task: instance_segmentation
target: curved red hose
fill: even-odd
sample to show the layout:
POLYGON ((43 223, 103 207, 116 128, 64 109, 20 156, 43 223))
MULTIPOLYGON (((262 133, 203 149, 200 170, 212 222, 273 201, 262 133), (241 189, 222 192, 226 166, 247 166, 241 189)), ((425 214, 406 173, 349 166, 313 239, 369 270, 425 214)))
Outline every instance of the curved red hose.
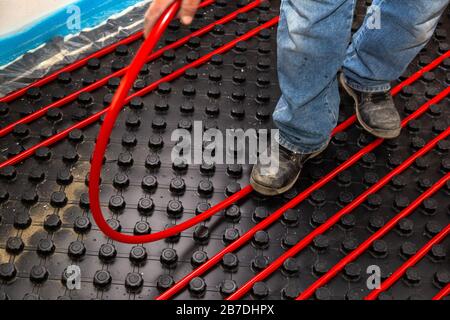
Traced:
POLYGON ((90 204, 92 215, 97 225, 104 234, 114 240, 125 243, 133 243, 133 244, 156 241, 173 236, 205 220, 211 216, 227 207, 252 191, 251 187, 247 187, 236 193, 219 204, 197 216, 176 226, 160 232, 153 234, 137 236, 123 234, 112 229, 106 221, 101 210, 99 195, 99 188, 103 159, 108 143, 110 135, 114 127, 115 122, 126 100, 128 94, 141 69, 145 63, 148 56, 154 48, 172 19, 175 17, 180 7, 180 1, 175 1, 164 13, 155 25, 147 39, 143 43, 129 67, 117 90, 101 127, 93 154, 89 179, 89 192, 90 204))

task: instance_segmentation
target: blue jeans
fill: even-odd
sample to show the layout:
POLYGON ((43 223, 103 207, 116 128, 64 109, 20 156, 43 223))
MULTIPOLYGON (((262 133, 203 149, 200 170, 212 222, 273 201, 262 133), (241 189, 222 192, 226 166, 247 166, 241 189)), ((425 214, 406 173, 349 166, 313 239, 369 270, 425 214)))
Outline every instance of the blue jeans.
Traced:
POLYGON ((338 90, 337 72, 342 69, 349 86, 360 91, 371 92, 386 91, 390 89, 390 82, 399 78, 413 59, 427 43, 434 32, 440 18, 450 0, 374 0, 362 27, 351 37, 351 30, 356 0, 282 0, 280 22, 278 28, 278 67, 279 79, 282 95, 273 114, 273 118, 279 130, 279 143, 290 150, 300 153, 311 153, 321 150, 328 144, 331 132, 337 123, 340 100, 338 90))

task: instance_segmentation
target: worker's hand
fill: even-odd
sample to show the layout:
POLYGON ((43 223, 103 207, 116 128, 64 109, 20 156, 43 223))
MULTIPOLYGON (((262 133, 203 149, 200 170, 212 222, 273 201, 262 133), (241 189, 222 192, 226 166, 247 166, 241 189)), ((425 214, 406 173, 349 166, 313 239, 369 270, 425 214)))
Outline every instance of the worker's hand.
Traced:
MULTIPOLYGON (((146 38, 147 36, 160 16, 175 0, 153 0, 150 6, 145 15, 144 26, 144 34, 146 38)), ((201 0, 182 0, 180 10, 178 16, 182 24, 189 25, 193 19, 198 7, 201 0)))

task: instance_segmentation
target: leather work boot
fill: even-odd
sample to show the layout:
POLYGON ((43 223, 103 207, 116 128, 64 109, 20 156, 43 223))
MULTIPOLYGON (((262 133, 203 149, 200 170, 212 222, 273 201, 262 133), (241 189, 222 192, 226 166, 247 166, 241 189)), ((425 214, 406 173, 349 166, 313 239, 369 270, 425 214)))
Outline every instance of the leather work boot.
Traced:
POLYGON ((370 133, 377 137, 385 139, 392 139, 398 137, 401 131, 401 121, 400 116, 396 108, 390 92, 382 92, 368 93, 358 91, 348 86, 345 80, 345 76, 341 72, 340 79, 340 84, 353 99, 354 99, 357 119, 363 128, 370 133))
MULTIPOLYGON (((276 170, 272 168, 270 164, 266 165, 262 164, 258 161, 258 163, 254 165, 250 179, 250 183, 254 189, 254 190, 263 195, 269 196, 273 196, 281 194, 292 188, 300 175, 302 168, 307 161, 319 155, 326 147, 316 153, 310 154, 299 154, 289 150, 280 145, 279 146, 279 150, 278 169, 276 170)), ((271 159, 270 163, 273 164, 275 161, 271 158, 277 156, 270 153, 271 159)))

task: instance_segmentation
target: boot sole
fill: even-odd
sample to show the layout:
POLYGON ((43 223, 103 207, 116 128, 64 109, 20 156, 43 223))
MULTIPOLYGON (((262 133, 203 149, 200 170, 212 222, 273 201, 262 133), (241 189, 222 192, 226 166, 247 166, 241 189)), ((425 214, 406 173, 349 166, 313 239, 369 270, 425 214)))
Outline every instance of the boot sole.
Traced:
MULTIPOLYGON (((303 170, 300 170, 295 178, 287 186, 277 189, 268 187, 260 184, 258 183, 250 176, 250 183, 254 190, 261 194, 265 196, 275 196, 280 195, 288 191, 294 186, 298 179, 302 171, 303 170)), ((305 163, 321 154, 328 146, 328 143, 324 148, 324 149, 317 152, 313 154, 305 160, 305 163)))
POLYGON ((401 132, 401 128, 394 130, 390 130, 374 129, 368 126, 362 119, 359 112, 359 106, 358 99, 352 88, 351 88, 346 84, 343 73, 340 76, 340 84, 353 99, 355 103, 355 110, 357 119, 360 124, 366 131, 379 138, 386 139, 393 139, 399 136, 401 132))

